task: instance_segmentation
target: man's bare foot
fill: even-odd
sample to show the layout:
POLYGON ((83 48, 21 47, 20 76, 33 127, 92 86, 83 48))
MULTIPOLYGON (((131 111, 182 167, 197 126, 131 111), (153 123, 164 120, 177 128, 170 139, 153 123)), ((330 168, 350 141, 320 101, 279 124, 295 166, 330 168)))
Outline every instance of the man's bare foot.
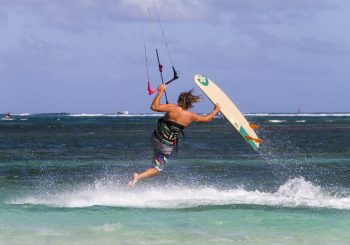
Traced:
POLYGON ((128 183, 128 187, 131 188, 135 187, 134 186, 138 181, 138 175, 139 174, 135 173, 133 175, 133 180, 132 180, 128 183))

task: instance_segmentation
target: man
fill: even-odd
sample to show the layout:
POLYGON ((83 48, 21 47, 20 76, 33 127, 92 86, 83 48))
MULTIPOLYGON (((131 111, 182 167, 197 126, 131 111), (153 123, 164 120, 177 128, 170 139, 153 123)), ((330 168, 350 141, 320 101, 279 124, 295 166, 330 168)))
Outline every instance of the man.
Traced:
POLYGON ((153 132, 151 140, 153 145, 153 154, 152 163, 153 167, 148 169, 141 173, 134 173, 133 178, 128 184, 128 187, 132 187, 140 180, 158 175, 163 169, 168 159, 177 145, 178 137, 186 127, 187 127, 193 122, 210 122, 220 110, 220 106, 216 103, 214 110, 209 114, 205 116, 202 116, 192 112, 188 111, 193 105, 195 103, 201 101, 199 96, 192 95, 192 90, 188 92, 184 92, 179 95, 178 104, 161 104, 160 100, 166 88, 163 84, 158 87, 158 93, 152 102, 151 109, 158 112, 166 112, 165 116, 158 121, 158 128, 153 132))

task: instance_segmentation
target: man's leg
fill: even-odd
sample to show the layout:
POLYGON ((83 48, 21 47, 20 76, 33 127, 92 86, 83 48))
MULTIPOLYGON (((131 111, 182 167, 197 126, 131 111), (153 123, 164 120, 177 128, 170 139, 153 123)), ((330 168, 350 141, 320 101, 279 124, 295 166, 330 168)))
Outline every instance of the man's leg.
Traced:
POLYGON ((147 178, 152 177, 159 174, 159 171, 155 168, 150 168, 139 174, 138 173, 134 173, 133 177, 133 181, 132 179, 128 184, 128 187, 131 188, 140 180, 147 178))

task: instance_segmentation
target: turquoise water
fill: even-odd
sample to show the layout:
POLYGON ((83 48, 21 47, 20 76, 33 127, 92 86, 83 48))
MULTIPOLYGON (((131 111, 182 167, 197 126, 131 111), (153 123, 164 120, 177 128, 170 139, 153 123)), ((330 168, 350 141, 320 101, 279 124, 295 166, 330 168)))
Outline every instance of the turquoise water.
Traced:
POLYGON ((143 182, 131 191, 125 187, 133 172, 148 168, 151 151, 149 138, 158 116, 133 115, 129 116, 93 115, 46 114, 42 115, 16 115, 13 120, 0 120, 0 244, 233 244, 348 244, 350 240, 350 148, 349 144, 350 130, 350 115, 249 115, 249 120, 264 127, 259 133, 265 141, 259 153, 253 151, 224 119, 216 119, 208 124, 195 124, 186 130, 186 139, 181 142, 179 152, 175 154, 161 175, 143 182))

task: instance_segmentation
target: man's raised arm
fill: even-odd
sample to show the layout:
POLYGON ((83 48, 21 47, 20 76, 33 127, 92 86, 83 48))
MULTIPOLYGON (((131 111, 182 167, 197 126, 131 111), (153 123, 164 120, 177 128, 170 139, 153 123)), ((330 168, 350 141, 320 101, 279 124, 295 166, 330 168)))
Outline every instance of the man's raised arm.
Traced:
POLYGON ((162 104, 160 103, 160 99, 164 92, 166 88, 166 85, 162 84, 158 86, 158 92, 156 96, 153 100, 151 105, 151 109, 154 111, 161 112, 167 112, 172 108, 175 106, 172 104, 162 104))
POLYGON ((221 108, 219 104, 217 103, 216 103, 213 111, 210 113, 204 116, 198 115, 199 114, 194 114, 194 120, 192 121, 197 122, 207 122, 211 121, 214 117, 220 110, 221 108))

